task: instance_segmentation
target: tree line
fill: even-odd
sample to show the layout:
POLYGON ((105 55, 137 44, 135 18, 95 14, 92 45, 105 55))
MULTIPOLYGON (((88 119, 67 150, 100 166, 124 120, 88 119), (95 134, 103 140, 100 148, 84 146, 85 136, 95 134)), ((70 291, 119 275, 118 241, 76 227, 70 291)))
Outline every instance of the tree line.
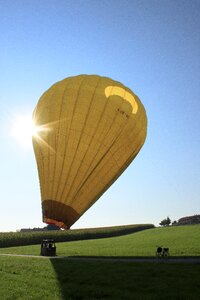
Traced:
POLYGON ((161 226, 169 226, 170 224, 173 225, 185 225, 200 224, 200 216, 199 214, 195 214, 197 215, 183 217, 181 218, 177 221, 176 220, 172 222, 171 221, 171 220, 168 216, 167 218, 162 220, 159 224, 161 226))

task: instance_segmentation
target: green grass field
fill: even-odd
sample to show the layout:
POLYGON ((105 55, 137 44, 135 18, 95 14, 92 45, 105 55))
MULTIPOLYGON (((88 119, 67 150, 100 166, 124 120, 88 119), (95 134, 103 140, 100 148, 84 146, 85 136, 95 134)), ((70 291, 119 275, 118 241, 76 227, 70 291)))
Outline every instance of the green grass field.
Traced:
POLYGON ((137 299, 199 299, 200 291, 200 283, 199 279, 200 269, 200 265, 178 264, 162 264, 117 262, 104 261, 106 262, 80 261, 71 261, 64 259, 54 259, 14 257, 0 257, 0 299, 5 300, 40 300, 89 299, 116 299, 114 300, 137 299))
MULTIPOLYGON (((182 226, 150 229, 126 235, 116 237, 88 240, 57 243, 57 252, 58 258, 30 257, 16 257, 0 256, 0 300, 49 300, 88 299, 86 300, 99 299, 132 300, 137 299, 189 299, 200 300, 200 264, 179 263, 168 263, 164 262, 156 263, 136 263, 128 261, 108 260, 101 261, 81 260, 72 260, 63 258, 60 256, 110 256, 114 257, 147 256, 155 256, 156 245, 169 247, 172 256, 200 256, 200 225, 193 225, 189 226, 182 226)), ((34 254, 38 255, 40 251, 40 245, 17 247, 1 248, 0 253, 27 254, 34 254)))
MULTIPOLYGON (((169 247, 170 251, 170 256, 200 256, 200 225, 191 225, 189 226, 174 226, 163 228, 157 228, 149 229, 131 234, 116 237, 88 240, 57 243, 57 255, 60 256, 155 256, 156 245, 160 245, 164 247, 169 247)), ((34 246, 13 247, 0 249, 0 253, 33 254, 38 255, 40 251, 40 245, 32 245, 34 246)))

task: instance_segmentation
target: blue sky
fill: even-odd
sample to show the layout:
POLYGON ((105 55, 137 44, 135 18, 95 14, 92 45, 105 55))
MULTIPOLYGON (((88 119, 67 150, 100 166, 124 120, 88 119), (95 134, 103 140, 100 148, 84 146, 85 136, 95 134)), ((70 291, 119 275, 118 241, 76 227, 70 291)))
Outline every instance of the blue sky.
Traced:
POLYGON ((190 0, 144 0, 83 0, 15 0, 0 0, 0 80, 1 84, 0 95, 0 186, 1 190, 0 231, 14 231, 21 228, 43 226, 38 175, 32 146, 24 148, 11 134, 17 116, 30 116, 41 94, 54 83, 69 76, 81 74, 96 74, 110 77, 123 83, 137 94, 146 108, 148 120, 148 135, 144 147, 130 166, 108 191, 77 222, 72 228, 95 227, 111 225, 142 223, 152 223, 156 225, 167 216, 174 220, 187 215, 200 214, 200 101, 200 1, 190 0))

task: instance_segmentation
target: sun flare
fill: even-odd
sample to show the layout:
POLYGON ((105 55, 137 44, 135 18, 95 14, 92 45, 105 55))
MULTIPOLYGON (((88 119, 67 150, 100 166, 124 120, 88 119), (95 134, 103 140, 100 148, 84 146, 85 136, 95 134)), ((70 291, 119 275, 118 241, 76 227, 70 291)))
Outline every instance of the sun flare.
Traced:
POLYGON ((17 115, 13 120, 11 131, 11 133, 13 137, 22 147, 27 148, 31 146, 32 142, 32 137, 37 135, 39 129, 34 123, 31 116, 29 115, 17 115))

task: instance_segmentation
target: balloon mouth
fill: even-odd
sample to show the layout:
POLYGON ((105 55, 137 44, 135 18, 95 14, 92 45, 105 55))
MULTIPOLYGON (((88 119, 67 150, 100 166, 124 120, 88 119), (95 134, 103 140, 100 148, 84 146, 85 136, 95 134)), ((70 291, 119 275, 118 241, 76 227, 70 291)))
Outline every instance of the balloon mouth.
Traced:
POLYGON ((62 222, 48 218, 44 217, 43 220, 43 222, 50 225, 54 225, 61 228, 65 229, 69 229, 69 227, 67 226, 62 222))
POLYGON ((72 207, 61 202, 59 202, 55 200, 43 200, 42 202, 43 218, 43 222, 47 223, 48 224, 52 224, 57 226, 61 228, 68 229, 73 225, 80 216, 80 214, 75 211, 72 207), (59 216, 59 219, 56 218, 59 216))

